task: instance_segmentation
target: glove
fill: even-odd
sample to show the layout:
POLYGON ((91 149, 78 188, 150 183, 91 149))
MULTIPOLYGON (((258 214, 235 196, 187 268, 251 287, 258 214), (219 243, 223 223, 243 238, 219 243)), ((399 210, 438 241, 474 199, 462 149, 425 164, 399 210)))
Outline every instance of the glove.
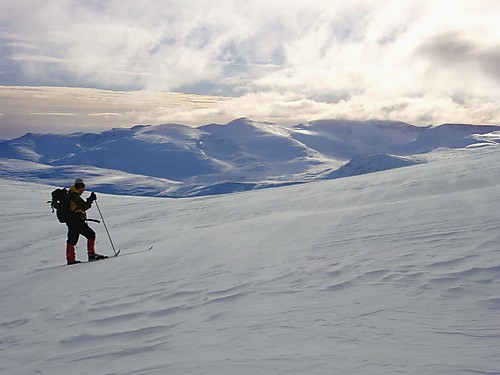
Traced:
POLYGON ((89 198, 90 202, 91 200, 92 202, 97 200, 97 197, 95 193, 93 192, 92 192, 89 198))

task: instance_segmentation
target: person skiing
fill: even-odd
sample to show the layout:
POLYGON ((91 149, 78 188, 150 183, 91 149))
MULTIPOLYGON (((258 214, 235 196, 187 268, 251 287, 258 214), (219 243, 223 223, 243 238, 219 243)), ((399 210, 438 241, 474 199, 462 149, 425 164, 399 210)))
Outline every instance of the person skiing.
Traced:
POLYGON ((68 216, 66 223, 68 229, 66 253, 67 265, 77 264, 82 262, 76 260, 75 247, 78 241, 80 234, 87 238, 87 246, 88 260, 89 262, 108 258, 106 256, 95 253, 95 245, 96 233, 88 225, 86 219, 86 211, 91 208, 93 202, 98 199, 93 191, 90 196, 85 201, 81 196, 85 190, 85 184, 81 178, 77 178, 73 186, 69 189, 68 196, 68 216))

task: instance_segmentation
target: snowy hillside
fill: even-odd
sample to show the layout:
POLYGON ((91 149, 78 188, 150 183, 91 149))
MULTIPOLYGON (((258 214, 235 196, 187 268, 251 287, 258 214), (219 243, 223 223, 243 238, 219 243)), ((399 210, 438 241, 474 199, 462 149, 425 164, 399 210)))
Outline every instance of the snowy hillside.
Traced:
POLYGON ((356 157, 337 170, 327 175, 326 178, 339 178, 359 175, 371 173, 380 171, 409 166, 417 164, 417 162, 406 158, 384 154, 377 154, 373 155, 356 157))
MULTIPOLYGON (((340 174, 347 177, 352 169, 348 166, 341 172, 334 172, 351 160, 358 165, 355 172, 389 169, 401 164, 388 162, 387 158, 397 158, 432 152, 441 148, 462 148, 474 145, 495 145, 500 143, 498 135, 487 138, 485 134, 494 134, 500 127, 464 125, 447 125, 423 128, 396 122, 370 121, 363 122, 331 120, 318 121, 287 127, 266 123, 261 123, 242 118, 223 125, 212 124, 194 128, 182 125, 136 126, 130 129, 114 129, 98 134, 78 133, 69 135, 31 134, 12 140, 0 141, 0 177, 58 185, 67 185, 66 172, 76 168, 85 180, 93 180, 95 190, 100 192, 156 196, 180 197, 217 194, 306 182, 340 174), (132 183, 115 184, 117 178, 121 181, 140 181, 141 187, 149 178, 152 183, 133 192, 132 183), (124 173, 119 178, 118 171, 124 173)), ((419 157, 420 162, 427 158, 419 157)))
MULTIPOLYGON (((58 223, 45 203, 53 187, 1 179, 0 194, 2 202, 0 233, 0 375, 43 374, 250 374, 268 374, 500 374, 500 348, 500 147, 467 149, 458 157, 362 176, 220 196, 179 199, 124 197, 98 194, 98 201, 112 235, 123 256, 91 264, 64 266, 65 226, 58 223), (149 253, 129 254, 151 244, 155 246, 149 253)), ((98 235, 97 250, 108 254, 112 253, 103 226, 94 225, 98 235)), ((85 258, 85 242, 80 240, 76 257, 85 258)), ((98 217, 94 207, 90 216, 98 217)))

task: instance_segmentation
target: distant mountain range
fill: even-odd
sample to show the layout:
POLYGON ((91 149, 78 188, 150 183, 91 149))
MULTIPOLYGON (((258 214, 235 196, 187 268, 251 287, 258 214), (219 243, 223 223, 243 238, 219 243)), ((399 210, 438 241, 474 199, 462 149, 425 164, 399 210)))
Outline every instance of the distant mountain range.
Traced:
POLYGON ((197 127, 175 124, 114 129, 97 134, 75 133, 70 135, 29 133, 16 139, 0 141, 0 176, 13 179, 37 181, 57 185, 68 185, 77 175, 85 178, 95 191, 123 194, 178 197, 217 194, 304 182, 318 179, 343 177, 409 165, 425 161, 421 155, 442 149, 488 146, 500 144, 500 126, 488 126, 457 124, 446 124, 438 126, 420 127, 400 122, 370 121, 320 120, 288 127, 241 118, 223 125, 213 124, 197 127))

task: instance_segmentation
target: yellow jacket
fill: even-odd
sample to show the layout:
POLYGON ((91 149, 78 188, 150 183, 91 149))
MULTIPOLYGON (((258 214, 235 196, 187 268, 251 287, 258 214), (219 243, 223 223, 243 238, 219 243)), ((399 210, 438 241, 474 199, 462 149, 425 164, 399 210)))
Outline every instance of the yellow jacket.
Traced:
POLYGON ((80 216, 84 217, 86 216, 85 212, 91 208, 93 201, 87 198, 87 200, 83 200, 80 193, 74 185, 70 187, 68 197, 69 195, 69 208, 71 214, 77 214, 80 216))

